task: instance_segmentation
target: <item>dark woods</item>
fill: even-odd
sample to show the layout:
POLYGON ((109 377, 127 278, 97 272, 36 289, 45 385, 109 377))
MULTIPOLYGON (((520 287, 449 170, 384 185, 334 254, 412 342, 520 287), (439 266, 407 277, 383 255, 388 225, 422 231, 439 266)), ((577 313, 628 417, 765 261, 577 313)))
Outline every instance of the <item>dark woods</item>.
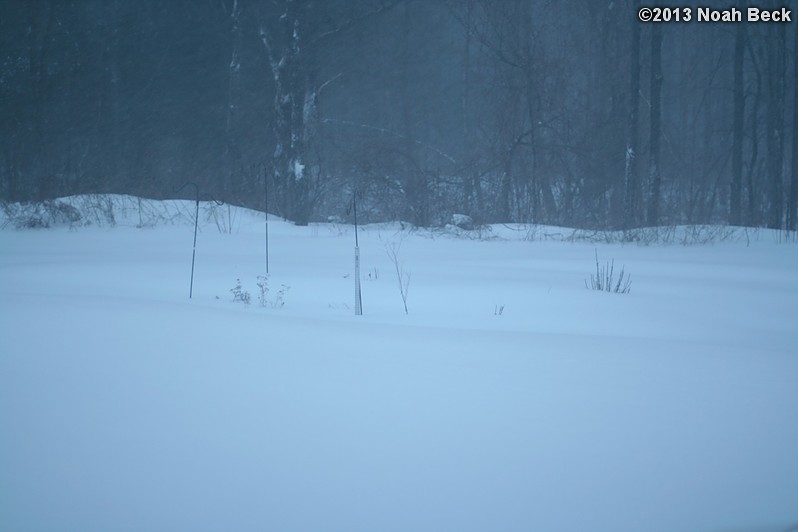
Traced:
POLYGON ((2 0, 0 22, 0 198, 7 201, 31 201, 82 193, 122 193, 168 199, 183 182, 194 181, 207 196, 262 210, 268 185, 268 210, 300 224, 344 214, 356 190, 364 221, 401 219, 424 227, 448 222, 453 213, 469 214, 477 223, 513 221, 604 229, 687 223, 726 223, 796 229, 797 223, 798 23, 639 23, 638 0, 315 0, 80 0, 2 0))

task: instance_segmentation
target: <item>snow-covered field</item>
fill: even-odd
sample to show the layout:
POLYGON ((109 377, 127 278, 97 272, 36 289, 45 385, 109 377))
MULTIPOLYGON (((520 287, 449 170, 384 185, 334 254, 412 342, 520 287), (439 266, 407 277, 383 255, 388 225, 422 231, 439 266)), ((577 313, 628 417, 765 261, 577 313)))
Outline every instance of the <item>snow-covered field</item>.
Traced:
MULTIPOLYGON (((0 231, 0 530, 83 531, 705 531, 709 532, 784 531, 798 524, 798 246, 767 232, 704 246, 646 246, 563 242, 543 237, 560 229, 540 228, 531 242, 524 228, 495 226, 488 241, 438 233, 401 231, 398 224, 361 228, 363 316, 354 316, 353 229, 343 225, 296 226, 270 221, 269 306, 259 306, 258 276, 264 273, 264 223, 261 215, 238 210, 229 235, 202 216, 197 244, 193 299, 188 299, 193 227, 189 222, 138 229, 135 215, 117 217, 118 226, 0 231), (622 295, 586 290, 585 281, 595 270, 594 252, 632 275, 631 293, 622 295), (385 250, 393 246, 410 281, 405 315, 394 265, 385 250), (236 278, 251 295, 251 305, 231 300, 236 278)), ((193 202, 164 204, 163 209, 192 213, 193 202)))

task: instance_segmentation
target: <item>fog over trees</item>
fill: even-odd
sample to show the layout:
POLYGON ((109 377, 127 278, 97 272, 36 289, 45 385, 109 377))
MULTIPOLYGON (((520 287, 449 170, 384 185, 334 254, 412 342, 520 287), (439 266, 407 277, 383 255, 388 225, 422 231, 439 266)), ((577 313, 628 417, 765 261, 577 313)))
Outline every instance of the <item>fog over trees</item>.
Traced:
MULTIPOLYGON (((712 23, 695 21, 698 3, 681 2, 693 12, 692 22, 642 23, 638 19, 639 0, 0 0, 0 197, 5 201, 32 201, 84 193, 122 193, 154 198, 175 198, 184 182, 195 181, 205 197, 272 212, 300 224, 345 215, 354 193, 359 194, 359 215, 367 221, 400 219, 423 227, 447 223, 455 212, 470 215, 477 223, 514 222, 555 224, 596 229, 621 229, 648 225, 717 223, 797 229, 798 225, 798 83, 798 23, 712 23)), ((764 0, 757 6, 778 9, 782 3, 764 0)), ((730 2, 745 12, 745 1, 730 2)), ((723 10, 731 3, 709 2, 723 10)))

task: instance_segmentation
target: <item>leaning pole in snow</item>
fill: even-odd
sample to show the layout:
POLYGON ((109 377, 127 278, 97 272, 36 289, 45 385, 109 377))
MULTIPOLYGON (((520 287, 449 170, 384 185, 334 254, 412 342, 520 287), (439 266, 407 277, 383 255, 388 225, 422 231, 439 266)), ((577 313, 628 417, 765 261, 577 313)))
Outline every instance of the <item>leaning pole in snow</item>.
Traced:
POLYGON ((358 316, 362 315, 362 302, 361 295, 360 272, 360 260, 358 236, 357 209, 356 198, 356 193, 353 198, 354 223, 355 233, 355 315, 358 316))
POLYGON ((192 182, 188 182, 181 187, 181 188, 177 190, 178 193, 188 186, 194 186, 196 198, 195 205, 195 218, 193 243, 192 258, 190 285, 190 300, 193 295, 193 283, 197 236, 198 220, 199 202, 199 192, 198 185, 192 182))

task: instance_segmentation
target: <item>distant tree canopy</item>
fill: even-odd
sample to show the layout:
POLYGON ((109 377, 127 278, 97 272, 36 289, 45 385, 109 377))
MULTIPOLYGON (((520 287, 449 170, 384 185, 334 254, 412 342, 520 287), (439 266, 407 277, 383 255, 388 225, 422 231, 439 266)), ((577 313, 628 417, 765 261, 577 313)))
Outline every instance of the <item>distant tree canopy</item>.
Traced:
POLYGON ((448 222, 453 213, 467 214, 477 222, 547 223, 589 228, 628 228, 644 224, 727 223, 797 229, 796 125, 797 23, 639 23, 637 1, 545 0, 110 0, 0 0, 0 198, 7 201, 32 201, 74 194, 110 192, 169 199, 186 180, 196 182, 204 196, 275 213, 301 224, 343 214, 357 190, 364 220, 401 219, 424 227, 448 222))

